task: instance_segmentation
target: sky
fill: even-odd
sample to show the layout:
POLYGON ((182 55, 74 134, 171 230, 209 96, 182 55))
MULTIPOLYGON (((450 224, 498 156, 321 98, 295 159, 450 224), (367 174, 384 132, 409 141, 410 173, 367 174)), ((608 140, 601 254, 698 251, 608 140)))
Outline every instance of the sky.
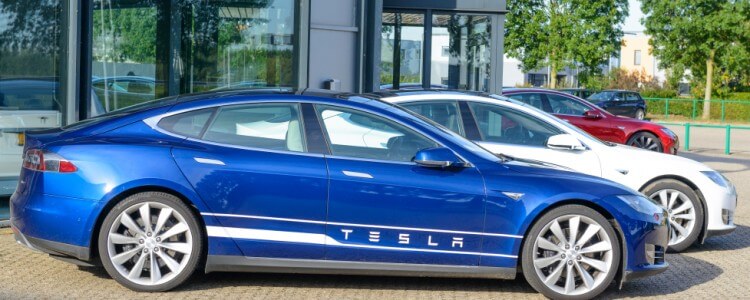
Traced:
POLYGON ((640 18, 642 18, 643 14, 640 9, 640 4, 641 4, 639 0, 629 0, 629 16, 627 17, 623 26, 623 31, 628 32, 642 32, 644 29, 640 22, 640 18))

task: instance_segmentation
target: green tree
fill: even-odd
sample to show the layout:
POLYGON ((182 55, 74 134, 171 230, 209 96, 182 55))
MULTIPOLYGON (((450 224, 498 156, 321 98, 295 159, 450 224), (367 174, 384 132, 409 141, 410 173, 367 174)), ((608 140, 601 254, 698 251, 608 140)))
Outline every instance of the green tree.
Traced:
POLYGON ((551 69, 549 85, 552 89, 557 86, 556 77, 558 70, 578 64, 588 78, 593 78, 601 72, 599 66, 620 48, 620 39, 623 33, 620 27, 628 13, 628 0, 509 0, 505 36, 506 53, 510 56, 519 59, 525 72, 547 66, 551 69))
POLYGON ((707 120, 710 116, 710 102, 715 71, 718 60, 726 55, 736 43, 746 43, 750 37, 750 26, 748 22, 748 0, 642 0, 642 10, 646 16, 643 20, 647 33, 651 36, 650 43, 653 49, 653 53, 659 58, 661 67, 666 68, 678 64, 688 67, 697 78, 705 79, 704 106, 702 117, 707 120))

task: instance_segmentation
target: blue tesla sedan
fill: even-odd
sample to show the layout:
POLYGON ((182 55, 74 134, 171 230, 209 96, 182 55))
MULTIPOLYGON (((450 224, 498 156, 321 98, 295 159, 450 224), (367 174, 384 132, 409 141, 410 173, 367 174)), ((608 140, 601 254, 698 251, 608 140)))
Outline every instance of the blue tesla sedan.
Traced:
POLYGON ((199 269, 206 272, 234 271, 514 278, 520 270, 535 289, 551 298, 591 298, 614 282, 662 272, 668 265, 663 258, 668 239, 665 211, 637 192, 613 182, 534 163, 496 156, 439 125, 390 104, 363 96, 314 92, 231 91, 168 98, 117 111, 65 127, 28 134, 19 186, 11 200, 12 229, 20 244, 78 264, 101 264, 116 281, 136 291, 164 291, 178 286, 199 269))

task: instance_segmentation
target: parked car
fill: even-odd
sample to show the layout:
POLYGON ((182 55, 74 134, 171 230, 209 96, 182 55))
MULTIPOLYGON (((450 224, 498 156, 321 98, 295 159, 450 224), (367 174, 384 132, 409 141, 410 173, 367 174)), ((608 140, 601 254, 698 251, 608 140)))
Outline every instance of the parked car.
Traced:
POLYGON ((594 90, 579 88, 565 88, 561 89, 558 89, 559 91, 573 95, 580 98, 585 99, 592 95, 596 93, 594 90))
POLYGON ((734 217, 737 201, 737 195, 734 185, 720 173, 700 163, 686 158, 603 142, 574 126, 534 107, 505 97, 473 93, 443 92, 422 92, 382 94, 383 100, 400 105, 474 141, 496 154, 525 159, 532 159, 569 168, 576 171, 621 183, 648 196, 662 205, 668 211, 671 230, 669 248, 675 251, 682 251, 697 242, 703 242, 707 237, 729 233, 735 230, 734 217))
POLYGON ((651 122, 616 116, 582 99, 569 94, 551 90, 517 88, 519 89, 504 89, 502 94, 508 97, 531 105, 544 111, 550 113, 579 127, 600 139, 612 142, 664 153, 676 154, 679 147, 679 140, 676 134, 666 127, 651 122))
POLYGON ((535 289, 552 298, 592 298, 607 288, 616 277, 624 281, 661 272, 668 266, 663 256, 669 239, 665 210, 629 188, 604 179, 527 162, 503 160, 471 142, 423 118, 385 102, 360 96, 318 93, 272 94, 246 91, 203 94, 170 98, 115 112, 66 127, 28 136, 21 184, 11 199, 11 226, 17 240, 23 245, 80 263, 100 261, 114 280, 137 291, 166 291, 183 283, 196 270, 352 274, 470 276, 514 279, 519 269, 535 289), (254 128, 256 123, 279 133, 262 136, 240 128, 254 128), (390 135, 367 138, 361 127, 390 135))
MULTIPOLYGON (((36 130, 43 128, 60 127, 62 119, 60 110, 65 104, 60 102, 58 95, 59 91, 58 84, 54 78, 29 78, 27 79, 10 79, 0 80, 0 196, 7 196, 12 194, 16 187, 23 154, 22 150, 25 142, 25 131, 30 130, 36 130)), ((102 114, 103 110, 96 99, 96 95, 92 95, 90 110, 93 115, 102 114)))
POLYGON ((638 92, 634 92, 625 90, 606 90, 599 92, 585 98, 590 102, 598 106, 615 115, 631 117, 642 121, 645 117, 647 112, 647 106, 645 102, 638 92))
POLYGON ((109 77, 92 80, 93 91, 102 102, 102 106, 110 111, 149 101, 156 99, 156 91, 157 85, 155 79, 151 77, 137 76, 117 76, 113 77, 109 77))

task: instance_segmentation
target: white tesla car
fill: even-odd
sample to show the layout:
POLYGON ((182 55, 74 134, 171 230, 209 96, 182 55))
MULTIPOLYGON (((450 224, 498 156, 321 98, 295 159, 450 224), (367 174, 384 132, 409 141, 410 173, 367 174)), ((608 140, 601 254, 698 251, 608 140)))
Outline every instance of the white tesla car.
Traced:
POLYGON ((403 106, 440 124, 474 141, 495 153, 523 159, 530 159, 558 165, 580 172, 605 178, 628 186, 659 202, 668 210, 671 227, 670 250, 682 251, 697 241, 703 242, 707 237, 731 233, 736 227, 733 220, 737 197, 734 185, 718 172, 698 162, 685 158, 601 141, 582 130, 536 108, 502 96, 446 91, 410 91, 375 94, 383 100, 403 106))

